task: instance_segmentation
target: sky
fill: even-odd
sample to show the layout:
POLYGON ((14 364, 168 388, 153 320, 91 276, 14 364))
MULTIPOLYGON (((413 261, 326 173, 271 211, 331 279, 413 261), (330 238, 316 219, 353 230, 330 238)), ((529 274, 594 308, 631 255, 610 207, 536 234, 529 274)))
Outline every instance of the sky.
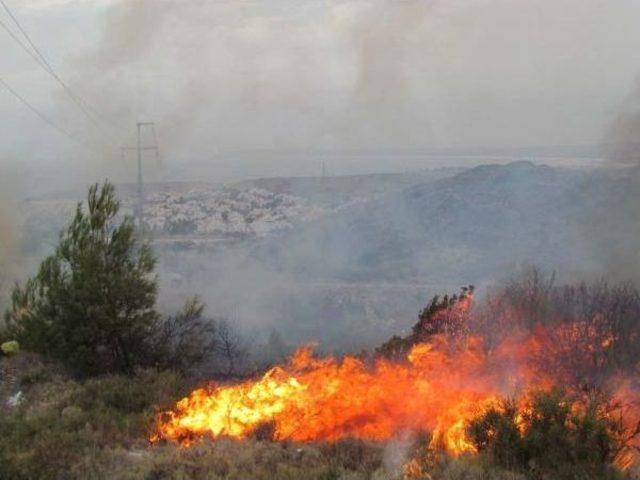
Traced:
MULTIPOLYGON (((305 152, 319 150, 368 150, 467 147, 512 147, 600 143, 609 125, 635 100, 640 70, 640 3, 636 0, 4 0, 59 76, 91 112, 91 121, 69 98, 66 92, 0 27, 0 77, 77 141, 71 141, 38 118, 0 85, 0 167, 11 172, 40 172, 44 178, 130 177, 134 159, 121 156, 120 147, 132 145, 137 121, 155 121, 161 160, 148 159, 149 170, 197 177, 204 163, 218 180, 241 176, 303 174, 314 168, 305 152), (281 158, 277 151, 301 152, 281 158), (250 154, 255 151, 270 151, 271 155, 250 154)), ((385 165, 368 163, 364 156, 348 168, 332 167, 339 172, 379 170, 385 165)), ((0 9, 0 21, 19 35, 7 12, 0 9)), ((385 168, 394 170, 392 157, 385 168)), ((145 143, 153 140, 146 130, 145 143)))

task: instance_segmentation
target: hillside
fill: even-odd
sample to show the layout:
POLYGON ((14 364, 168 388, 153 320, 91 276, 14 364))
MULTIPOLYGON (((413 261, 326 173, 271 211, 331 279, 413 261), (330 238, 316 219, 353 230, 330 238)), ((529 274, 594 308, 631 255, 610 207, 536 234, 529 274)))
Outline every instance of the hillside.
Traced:
POLYGON ((269 191, 278 194, 285 194, 303 198, 312 203, 330 209, 340 209, 395 193, 411 186, 428 184, 458 173, 464 169, 451 167, 449 168, 437 168, 404 173, 375 174, 320 177, 283 177, 254 179, 232 184, 232 188, 243 190, 255 188, 269 191))
POLYGON ((629 170, 592 170, 553 167, 525 162, 517 162, 505 165, 484 165, 444 178, 412 186, 335 210, 317 219, 243 245, 237 245, 218 252, 172 254, 170 263, 164 263, 173 272, 181 272, 192 290, 212 280, 205 298, 258 328, 279 328, 292 340, 327 340, 336 347, 370 344, 383 338, 382 332, 407 329, 430 295, 470 282, 485 288, 531 263, 569 278, 584 275, 595 277, 608 273, 614 278, 624 278, 624 269, 611 263, 614 256, 627 267, 634 263, 628 232, 639 224, 633 206, 638 190, 629 170))
POLYGON ((638 189, 628 171, 582 170, 550 167, 529 162, 516 162, 511 164, 480 166, 430 184, 412 186, 396 194, 343 211, 283 236, 276 241, 268 241, 261 251, 261 258, 278 268, 289 268, 303 277, 313 273, 329 278, 352 281, 395 280, 429 282, 486 282, 511 271, 523 263, 531 263, 566 273, 601 268, 592 258, 593 249, 623 242, 616 233, 633 227, 634 208, 627 208, 638 189), (595 236, 584 234, 599 222, 607 222, 611 227, 599 235, 600 246, 592 245, 595 236))
MULTIPOLYGON (((226 184, 218 184, 203 182, 165 182, 145 185, 145 222, 154 239, 164 245, 176 243, 182 246, 214 246, 264 237, 279 232, 294 229, 303 224, 360 203, 365 203, 397 192, 412 185, 425 184, 450 176, 460 170, 452 168, 440 168, 412 173, 314 177, 296 177, 262 178, 226 184)), ((85 193, 81 189, 52 193, 26 199, 21 206, 24 244, 31 250, 44 249, 54 241, 60 228, 73 212, 77 202, 85 193)), ((137 198, 137 187, 131 183, 116 186, 123 204, 123 212, 131 214, 137 198)))

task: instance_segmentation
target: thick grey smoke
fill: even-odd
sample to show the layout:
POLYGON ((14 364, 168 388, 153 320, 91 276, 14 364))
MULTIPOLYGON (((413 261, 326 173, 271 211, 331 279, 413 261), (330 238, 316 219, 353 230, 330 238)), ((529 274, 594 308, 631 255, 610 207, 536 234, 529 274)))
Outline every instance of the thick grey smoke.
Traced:
MULTIPOLYGON (((212 178, 216 180, 255 176, 317 173, 319 160, 308 153, 314 149, 363 149, 474 146, 574 145, 597 142, 640 68, 633 48, 640 40, 636 19, 640 16, 640 5, 634 2, 602 2, 598 0, 562 0, 555 2, 496 0, 410 0, 399 2, 380 0, 331 0, 324 2, 275 1, 263 2, 152 0, 41 0, 12 4, 23 23, 63 78, 95 108, 95 126, 80 114, 57 85, 5 36, 9 47, 0 62, 5 77, 37 106, 50 114, 91 148, 78 147, 48 128, 9 95, 0 96, 1 106, 7 110, 0 133, 0 158, 46 166, 52 184, 86 183, 104 176, 123 181, 135 175, 133 158, 121 159, 119 147, 134 143, 135 121, 156 120, 163 154, 162 166, 149 162, 150 178, 212 178), (296 155, 281 156, 282 149, 296 149, 296 155)), ((332 166, 334 173, 406 170, 417 166, 395 158, 378 161, 346 159, 332 166)))
POLYGON ((606 131, 604 137, 603 142, 604 152, 610 160, 620 165, 633 166, 633 165, 640 166, 640 78, 636 83, 635 87, 623 100, 616 117, 606 131))
POLYGON ((640 88, 637 84, 630 92, 626 90, 622 100, 611 108, 616 112, 610 124, 605 127, 602 137, 601 153, 605 161, 600 169, 593 172, 581 186, 582 194, 581 206, 576 206, 575 212, 581 207, 582 213, 574 218, 577 222, 576 248, 583 249, 589 262, 584 262, 583 268, 594 276, 607 278, 613 280, 640 281, 640 88))
MULTIPOLYGON (((136 120, 156 120, 166 166, 174 171, 183 166, 199 177, 198 162, 212 165, 218 178, 290 172, 310 173, 304 152, 310 149, 363 149, 493 145, 508 146, 596 143, 603 126, 610 122, 610 107, 622 98, 620 87, 626 88, 640 66, 632 64, 634 37, 639 36, 633 20, 640 15, 640 6, 630 3, 609 4, 604 8, 599 0, 528 1, 515 3, 506 0, 434 1, 333 0, 326 2, 258 2, 141 0, 106 2, 97 41, 75 50, 68 67, 74 84, 105 116, 110 130, 122 142, 131 143, 136 120), (258 150, 302 149, 297 158, 238 156, 232 152, 258 150)), ((125 164, 114 158, 111 169, 121 172, 125 164)), ((402 165, 390 164, 387 169, 402 169, 402 165)))

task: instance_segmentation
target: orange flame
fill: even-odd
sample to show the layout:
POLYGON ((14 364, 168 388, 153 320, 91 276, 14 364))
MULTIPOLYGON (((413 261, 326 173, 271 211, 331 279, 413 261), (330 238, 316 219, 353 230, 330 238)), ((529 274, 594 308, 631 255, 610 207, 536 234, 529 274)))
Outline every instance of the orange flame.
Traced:
POLYGON ((289 439, 298 441, 333 440, 349 436, 364 439, 385 440, 401 433, 428 430, 432 432, 432 443, 442 446, 452 454, 474 451, 474 447, 466 437, 466 422, 486 408, 498 404, 502 396, 520 387, 545 384, 544 378, 535 378, 520 357, 535 344, 512 346, 505 344, 487 354, 480 337, 470 337, 463 346, 452 344, 443 336, 435 336, 430 342, 415 345, 408 354, 406 363, 379 359, 370 366, 357 357, 348 356, 340 361, 332 357, 316 358, 309 347, 299 349, 286 365, 275 367, 258 380, 229 386, 213 386, 196 390, 176 404, 175 410, 160 415, 157 434, 151 440, 172 439, 187 445, 199 438, 208 437, 213 439, 223 436, 246 438, 259 426, 273 422, 275 439, 289 439))
MULTIPOLYGON (((468 295, 444 312, 437 312, 433 319, 442 333, 429 335, 428 340, 414 345, 402 361, 379 358, 371 362, 353 356, 317 358, 310 347, 300 348, 286 364, 273 368, 257 380, 233 385, 212 385, 196 390, 178 402, 173 410, 159 414, 156 431, 150 441, 173 440, 187 446, 200 439, 226 437, 244 439, 264 425, 272 426, 274 440, 332 441, 347 437, 375 440, 387 440, 395 436, 424 431, 431 431, 431 448, 442 448, 452 455, 477 452, 467 435, 468 422, 490 407, 501 409, 504 397, 520 394, 518 428, 522 430, 527 427, 521 416, 528 408, 529 393, 569 383, 581 377, 580 364, 600 365, 600 351, 610 348, 615 339, 606 331, 601 332, 578 320, 552 329, 540 327, 527 334, 514 331, 492 348, 486 348, 482 337, 462 334, 464 319, 473 299, 468 295), (559 371, 550 366, 554 361, 565 367, 559 371), (587 357, 575 359, 574 351, 582 352, 587 357)), ((616 415, 625 409, 631 430, 637 425, 640 431, 640 405, 637 385, 623 379, 612 379, 614 399, 620 405, 616 415)), ((617 457, 616 464, 623 469, 636 463, 636 454, 626 449, 617 457)))

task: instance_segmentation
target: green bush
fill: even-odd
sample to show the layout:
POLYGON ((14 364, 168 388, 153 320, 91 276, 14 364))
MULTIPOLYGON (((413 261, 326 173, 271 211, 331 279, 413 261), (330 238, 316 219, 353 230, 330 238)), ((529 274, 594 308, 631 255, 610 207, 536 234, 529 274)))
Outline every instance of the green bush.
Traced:
POLYGON ((491 408, 469 424, 468 432, 477 449, 494 464, 525 473, 532 478, 540 477, 571 480, 578 479, 605 479, 618 478, 620 474, 612 465, 625 440, 620 420, 602 413, 606 406, 601 399, 595 398, 578 399, 558 390, 548 393, 536 393, 528 406, 519 411, 512 402, 505 402, 501 408, 491 408))
POLYGON ((90 379, 84 382, 83 388, 79 389, 72 399, 73 403, 84 409, 104 409, 123 414, 130 414, 141 413, 169 400, 175 397, 180 388, 180 384, 175 374, 168 372, 156 372, 152 370, 141 370, 134 378, 120 375, 112 375, 90 379))
POLYGON ((13 355, 18 353, 20 349, 19 344, 17 341, 13 340, 11 341, 0 342, 0 353, 7 355, 13 355))

